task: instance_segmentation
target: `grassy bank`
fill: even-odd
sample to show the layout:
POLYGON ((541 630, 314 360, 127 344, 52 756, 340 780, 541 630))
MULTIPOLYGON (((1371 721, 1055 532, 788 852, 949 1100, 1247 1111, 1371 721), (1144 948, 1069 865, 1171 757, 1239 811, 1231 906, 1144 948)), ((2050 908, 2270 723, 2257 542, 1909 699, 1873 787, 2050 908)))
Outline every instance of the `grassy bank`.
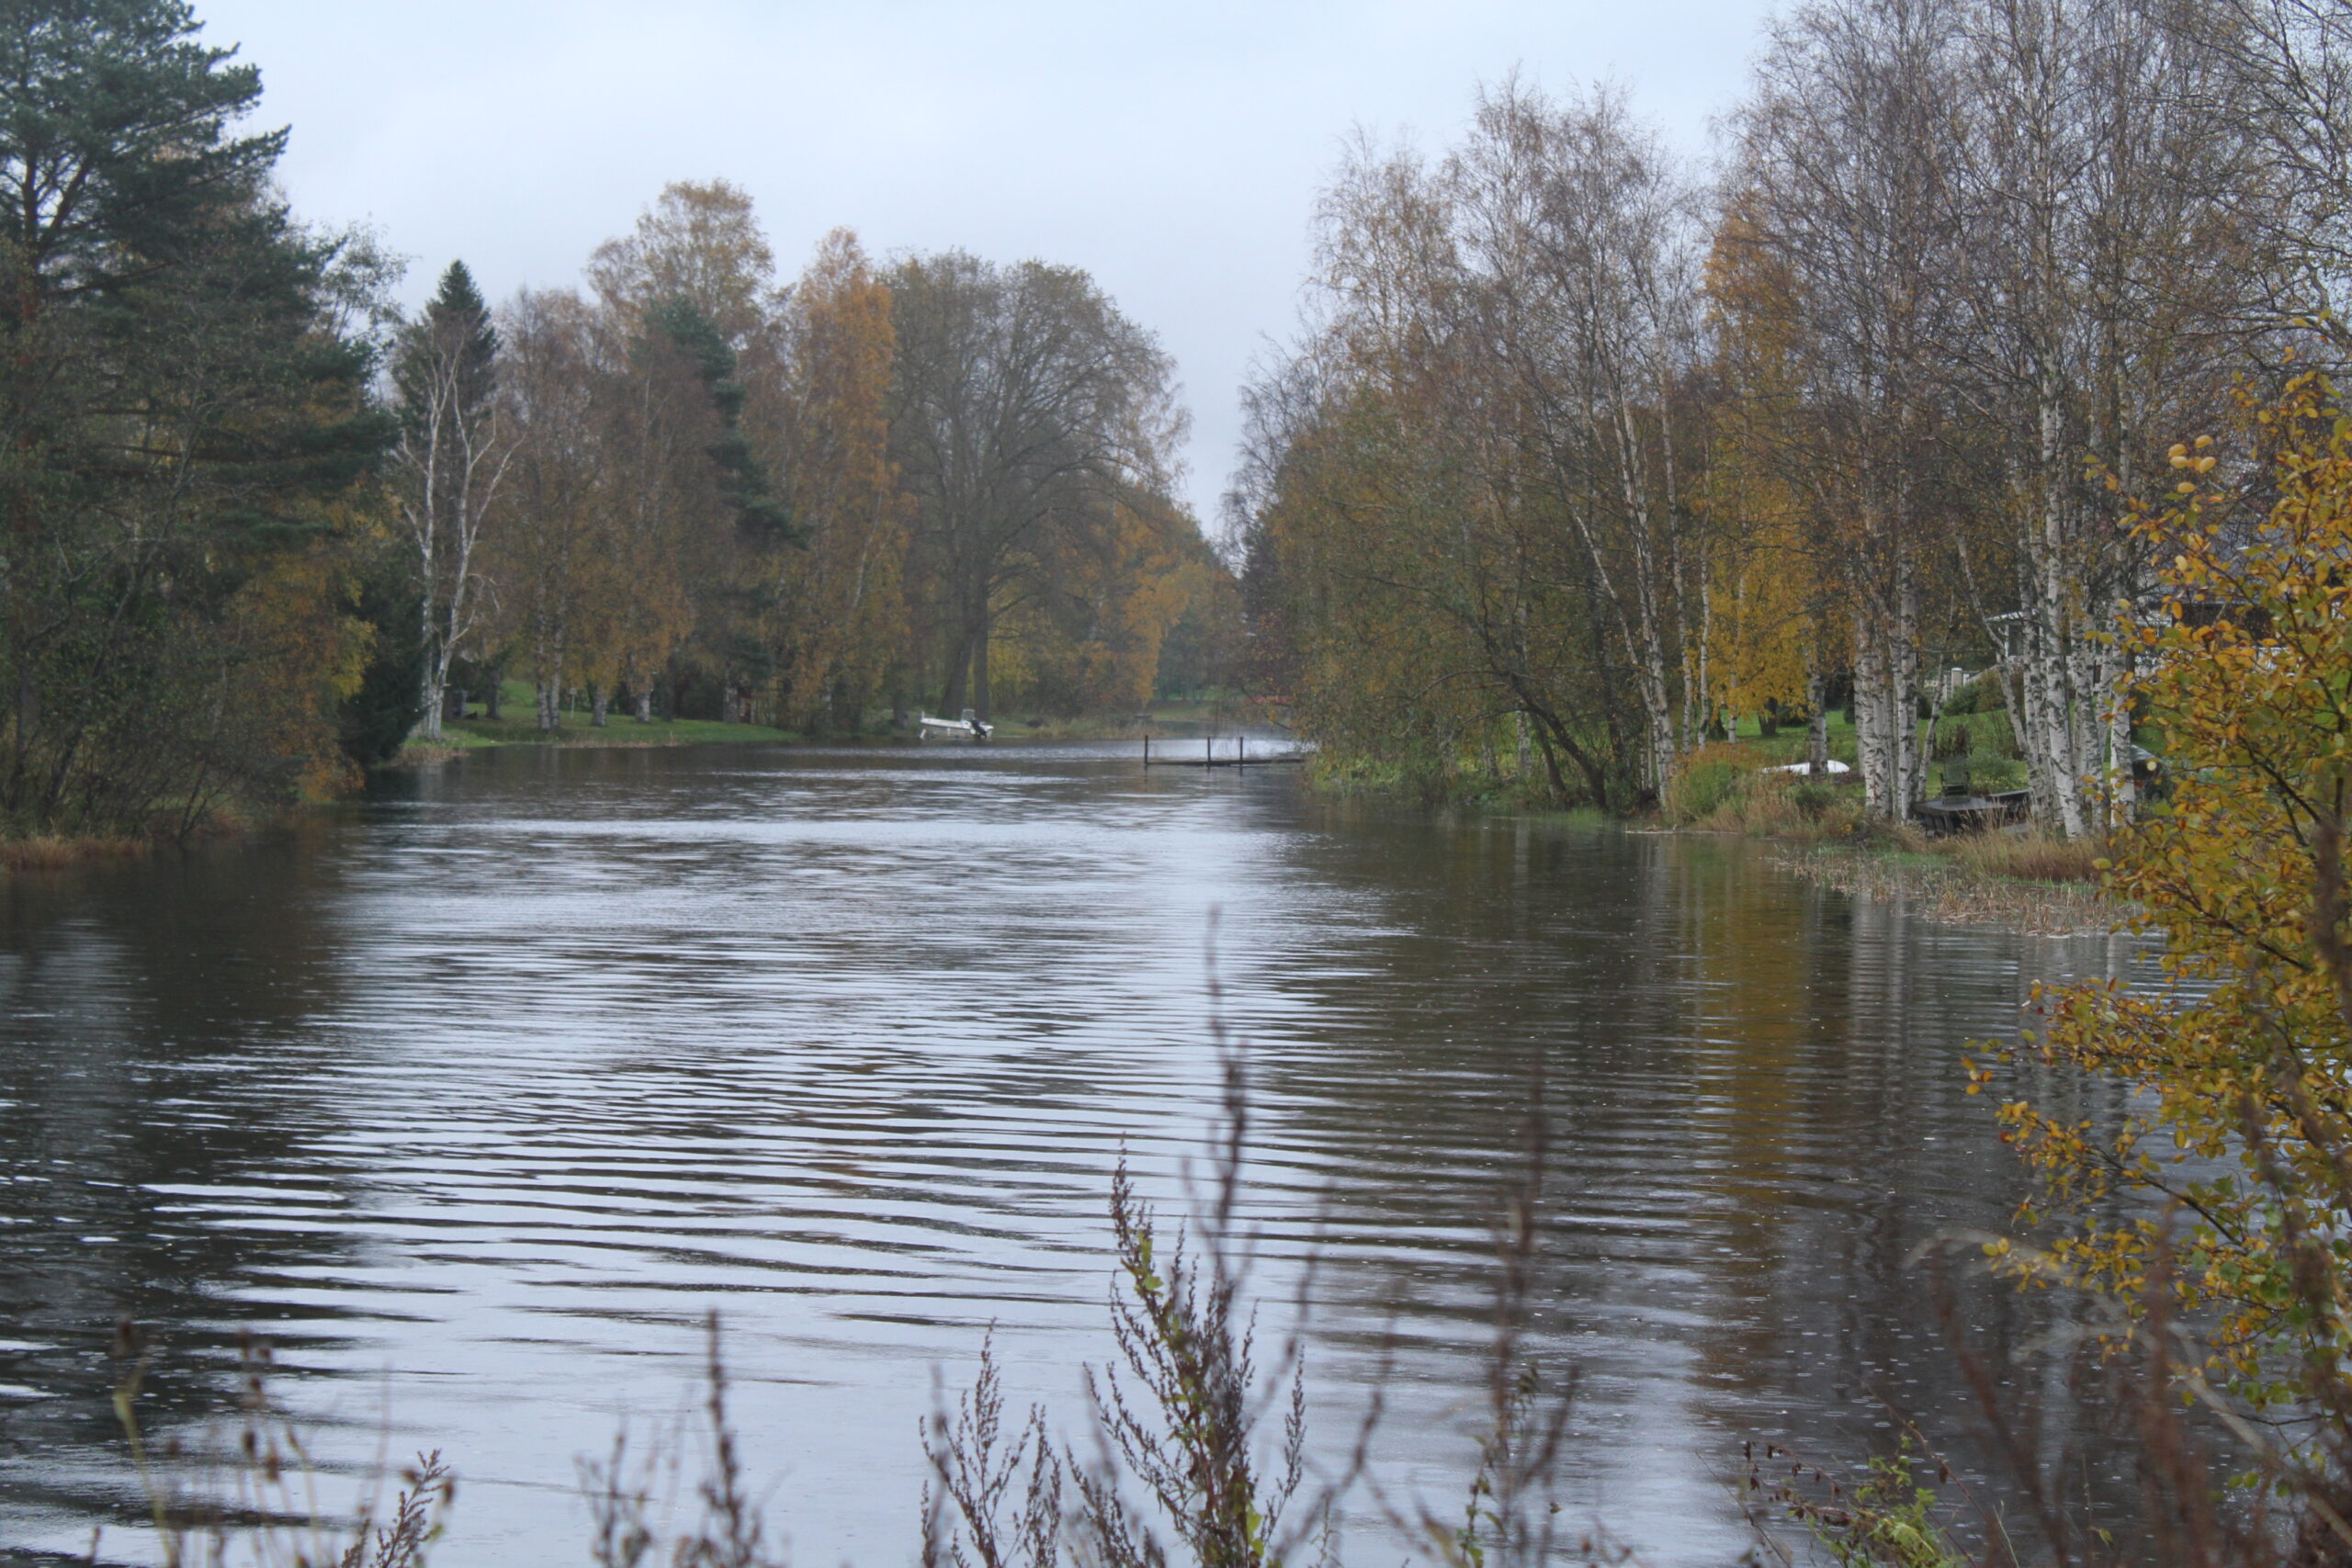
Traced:
POLYGON ((1937 923, 1998 926, 2042 935, 2107 932, 2131 919, 2136 908, 2104 894, 2091 863, 2099 850, 2086 842, 1998 833, 1926 841, 1914 848, 1894 843, 1872 847, 1831 844, 1796 847, 1773 857, 1774 865, 1849 895, 1900 901, 1911 912, 1937 923))
MULTIPOLYGON (((1801 726, 1763 736, 1750 719, 1736 740, 1713 742, 1688 755, 1657 815, 1670 829, 1767 840, 1786 847, 1774 863, 1843 892, 1903 899, 1917 914, 1942 922, 2001 925, 2040 933, 2109 930, 2133 911, 2100 892, 2097 843, 2060 840, 2016 828, 1932 840, 1914 825, 1888 823, 1868 815, 1859 777, 1852 772, 1820 778, 1774 770, 1805 759, 1809 739, 1801 726)), ((1516 773, 1507 759, 1491 772, 1483 760, 1446 769, 1325 751, 1312 758, 1306 772, 1311 786, 1327 795, 1390 797, 1431 806, 1557 816, 1545 780, 1516 773)), ((1939 750, 1962 755, 1972 787, 1983 794, 2021 786, 2022 765, 1999 753, 2005 714, 1949 716, 1939 750)), ((1828 756, 1852 769, 1856 755, 1853 728, 1834 714, 1828 727, 1828 756)), ((1588 809, 1570 815, 1599 822, 1588 809)))
POLYGON ((641 723, 632 715, 613 711, 603 727, 595 726, 586 712, 564 711, 555 730, 542 730, 536 722, 534 694, 528 684, 509 680, 502 688, 500 717, 490 718, 481 704, 469 704, 464 717, 446 720, 438 741, 413 739, 393 761, 394 766, 447 761, 475 750, 503 746, 552 746, 603 748, 659 747, 788 740, 798 738, 791 732, 762 726, 674 718, 641 723))
MULTIPOLYGON (((797 732, 767 727, 692 719, 668 719, 641 724, 631 715, 614 710, 604 727, 594 726, 586 712, 566 710, 557 729, 544 732, 536 724, 533 693, 526 682, 508 681, 501 691, 501 717, 491 720, 481 703, 469 703, 465 717, 446 721, 439 741, 413 740, 393 761, 397 766, 451 761, 473 750, 497 746, 542 745, 600 747, 671 746, 805 739, 797 732)), ((993 719, 998 739, 1051 740, 1132 739, 1142 736, 1194 737, 1210 732, 1231 733, 1238 725, 1257 722, 1234 705, 1203 701, 1154 702, 1146 711, 1060 717, 1003 711, 993 719)), ((888 713, 869 715, 867 733, 875 737, 891 736, 888 713)))

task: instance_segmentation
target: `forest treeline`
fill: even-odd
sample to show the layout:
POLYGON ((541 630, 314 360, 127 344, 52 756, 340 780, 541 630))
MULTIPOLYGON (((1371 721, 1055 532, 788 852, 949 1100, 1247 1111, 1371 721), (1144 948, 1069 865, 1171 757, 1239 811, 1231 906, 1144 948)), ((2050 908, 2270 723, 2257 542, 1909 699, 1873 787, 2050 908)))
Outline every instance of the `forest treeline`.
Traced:
POLYGON ((0 16, 0 569, 6 585, 0 817, 11 835, 175 832, 343 788, 415 734, 435 737, 460 686, 495 705, 502 680, 526 682, 547 727, 566 710, 757 721, 812 730, 851 731, 916 709, 1022 704, 1031 714, 1134 709, 1150 695, 1172 627, 1171 679, 1204 680, 1208 622, 1235 613, 1230 578, 1171 493, 1182 417, 1170 357, 1080 270, 949 253, 876 260, 836 232, 797 277, 782 278, 747 196, 723 182, 671 185, 629 231, 586 257, 583 285, 485 301, 459 263, 412 317, 390 303, 403 266, 367 232, 322 232, 297 220, 271 181, 286 133, 241 134, 261 84, 175 0, 40 0, 0 16))
POLYGON ((1551 96, 1514 79, 1483 94, 1468 134, 1440 157, 1360 143, 1322 198, 1306 328, 1248 391, 1250 439, 1232 500, 1261 673, 1340 756, 1397 767, 1433 789, 1516 766, 1537 794, 1622 810, 1661 799, 1685 760, 1740 715, 1799 720, 1848 710, 1870 812, 1897 818, 1935 784, 1922 727, 1957 669, 1999 671, 1969 698, 2005 707, 2038 820, 2067 837, 2101 832, 2131 811, 2132 641, 2113 637, 2120 618, 2164 615, 2156 571, 2170 547, 2130 519, 2216 461, 2258 474, 2259 426, 2246 412, 2294 370, 2340 360, 2352 138, 2351 13, 2327 0, 1815 0, 1770 28, 1746 97, 1725 118, 1722 165, 1702 180, 1611 89, 1551 96))
POLYGON ((781 283, 748 196, 716 181, 671 185, 631 231, 589 257, 584 289, 527 290, 492 310, 454 263, 430 304, 390 342, 391 406, 402 427, 389 473, 418 604, 428 737, 453 684, 492 694, 510 675, 537 692, 539 724, 553 728, 565 693, 583 693, 598 724, 611 705, 840 733, 922 706, 989 714, 1000 701, 1059 715, 1135 707, 1149 698, 1166 636, 1188 610, 1210 611, 1217 561, 1170 491, 1182 425, 1169 356, 1080 271, 1032 262, 1002 266, 956 251, 876 264, 847 231, 831 234, 799 277, 781 283))

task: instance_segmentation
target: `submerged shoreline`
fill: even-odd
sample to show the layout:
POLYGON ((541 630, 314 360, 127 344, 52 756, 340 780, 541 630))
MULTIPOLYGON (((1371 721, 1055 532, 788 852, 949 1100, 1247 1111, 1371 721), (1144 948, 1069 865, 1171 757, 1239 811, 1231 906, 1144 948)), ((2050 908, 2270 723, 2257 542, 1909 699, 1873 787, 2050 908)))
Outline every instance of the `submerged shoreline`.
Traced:
POLYGON ((1849 896, 1900 899, 1916 916, 1937 924, 2014 929, 2029 935, 2105 934, 2130 928, 2138 907, 2111 897, 2097 882, 2007 876, 1975 869, 1959 859, 1903 849, 1818 844, 1804 847, 1795 840, 1776 840, 1770 864, 1849 896))
POLYGON ((2129 924, 2138 910, 2103 892, 2094 863, 2098 846, 2000 829, 1928 840, 1914 826, 1876 823, 1860 816, 1859 789, 1845 783, 1811 784, 1806 793, 1841 798, 1801 801, 1796 790, 1809 781, 1785 779, 1766 791, 1747 787, 1760 773, 1750 763, 1733 775, 1736 787, 1714 798, 1634 815, 1606 814, 1588 806, 1565 809, 1535 804, 1507 783, 1498 789, 1458 789, 1435 796, 1415 788, 1395 770, 1329 755, 1307 773, 1310 787, 1329 796, 1369 795, 1430 807, 1679 836, 1736 838, 1770 847, 1770 863, 1811 882, 1855 896, 1900 898, 1921 918, 1937 924, 2009 928, 2038 936, 2111 931, 2129 924))

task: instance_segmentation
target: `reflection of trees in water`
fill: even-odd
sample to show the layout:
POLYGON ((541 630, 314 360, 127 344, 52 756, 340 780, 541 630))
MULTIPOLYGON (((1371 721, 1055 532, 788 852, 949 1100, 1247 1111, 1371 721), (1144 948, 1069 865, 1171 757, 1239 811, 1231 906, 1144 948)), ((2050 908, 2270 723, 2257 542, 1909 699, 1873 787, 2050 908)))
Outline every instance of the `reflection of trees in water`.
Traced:
MULTIPOLYGON (((0 1455, 12 1461, 117 1438, 109 1347, 119 1317, 134 1317, 160 1345, 141 1403, 152 1426, 218 1410, 229 1394, 239 1320, 270 1330, 270 1310, 238 1304, 255 1283, 348 1261, 331 1218, 342 1197, 329 1173, 307 1180, 295 1159, 301 1145, 331 1128, 335 1110, 304 1093, 304 1066, 289 1051, 299 1022, 329 1002, 334 969, 325 932, 309 920, 317 879, 334 875, 331 863, 291 839, 141 864, 8 878, 0 889, 0 1172, 1 1321, 14 1348, 0 1353, 0 1380, 56 1396, 0 1401, 0 1455), (319 1227, 212 1225, 175 1189, 253 1189, 266 1184, 274 1210, 298 1209, 303 1186, 315 1185, 319 1227)), ((38 1476, 11 1475, 7 1489, 30 1502, 56 1480, 52 1463, 38 1476)))
MULTIPOLYGON (((1286 1016, 1339 1020, 1338 1026, 1260 1055, 1273 1142, 1331 1151, 1337 1165, 1379 1150, 1379 1170, 1334 1188, 1323 1283, 1328 1346, 1368 1359, 1386 1323, 1412 1348, 1403 1371, 1458 1389, 1483 1337, 1493 1213, 1536 1069, 1545 1076, 1553 1128, 1551 1282, 1539 1329, 1581 1363, 1587 1434, 1629 1426, 1637 1441, 1590 1444, 1576 1463, 1643 1463, 1634 1449, 1683 1446, 1669 1464, 1732 1467, 1742 1437, 1792 1440, 1825 1459, 1892 1447, 1894 1411, 1923 1423, 1965 1468, 1997 1474, 1914 1249, 1947 1227, 2006 1228, 2029 1180, 1958 1067, 1971 1040, 2013 1032, 2031 984, 2069 965, 2120 969, 2133 947, 2102 939, 2061 943, 1916 922, 1891 905, 1852 901, 1764 869, 1752 845, 1544 830, 1519 824, 1325 838, 1307 870, 1339 886, 1382 889, 1385 919, 1366 924, 1359 962, 1292 976, 1274 964, 1248 982, 1286 993, 1286 1016), (1408 1298, 1393 1297, 1399 1251, 1415 1258, 1408 1298)), ((2078 1443, 2109 1507, 2122 1506, 2132 1484, 2066 1386, 2071 1362, 2043 1347, 2060 1303, 1982 1277, 1963 1256, 1950 1276, 1961 1313, 2013 1400, 2052 1450, 2078 1443)), ((2082 1114, 2113 1114, 2096 1088, 2084 1088, 2082 1114)))

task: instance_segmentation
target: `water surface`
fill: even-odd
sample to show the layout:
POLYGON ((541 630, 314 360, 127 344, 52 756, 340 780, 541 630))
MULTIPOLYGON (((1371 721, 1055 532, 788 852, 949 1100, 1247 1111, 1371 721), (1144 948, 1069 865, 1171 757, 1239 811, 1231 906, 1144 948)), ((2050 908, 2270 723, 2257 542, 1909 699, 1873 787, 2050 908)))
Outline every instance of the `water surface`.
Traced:
MULTIPOLYGON (((149 1549, 108 1398, 112 1325, 130 1314, 158 1346, 145 1401, 157 1431, 198 1429, 224 1406, 240 1331, 266 1332, 330 1464, 438 1446, 464 1478, 444 1565, 581 1562, 574 1462, 627 1421, 649 1436, 692 1400, 704 1314, 722 1312, 748 1450, 802 1562, 910 1561, 934 1373, 960 1386, 990 1325, 1017 1400, 1044 1399, 1083 1438, 1077 1369, 1107 1355, 1104 1190, 1122 1151, 1171 1216, 1218 1099, 1212 1012, 1248 1044, 1257 1134, 1250 1211, 1266 1232, 1267 1337, 1277 1337, 1299 1257, 1317 1255, 1306 1346, 1318 1461, 1337 1465, 1374 1378, 1391 1410, 1375 1447, 1389 1494, 1453 1513, 1473 1461, 1497 1206, 1519 1160, 1532 1083, 1544 1084, 1553 1149, 1536 1348, 1579 1378, 1565 1495, 1659 1564, 1728 1562, 1747 1542, 1736 1496, 1742 1440, 1777 1438, 1849 1463, 1914 1417, 1985 1469, 1913 1248, 1947 1226, 2002 1226, 2024 1180, 1958 1069, 1968 1041, 2010 1032, 2032 981, 2123 963, 2122 944, 1935 927, 1792 880, 1752 845, 1316 800, 1288 770, 1141 770, 1124 746, 498 752, 386 782, 368 803, 254 842, 0 885, 0 1540, 24 1551, 83 1550, 96 1521, 121 1560, 149 1549)), ((2041 1304, 1962 1286, 2005 1378, 2030 1386, 2041 1304)), ((2060 1398, 2047 1407, 2054 1441, 2096 1426, 2060 1398)), ((2123 1496, 2093 1444, 2088 1483, 2123 1496)))

